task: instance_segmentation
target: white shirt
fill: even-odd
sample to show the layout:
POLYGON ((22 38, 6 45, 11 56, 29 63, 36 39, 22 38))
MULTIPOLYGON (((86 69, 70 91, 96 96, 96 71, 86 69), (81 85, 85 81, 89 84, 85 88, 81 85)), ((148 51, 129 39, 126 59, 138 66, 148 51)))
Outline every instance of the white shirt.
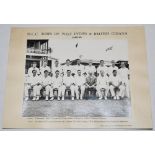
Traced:
POLYGON ((41 77, 41 82, 43 85, 44 86, 50 85, 52 82, 52 78, 49 76, 46 77, 44 76, 41 77))
POLYGON ((85 71, 85 66, 80 64, 81 65, 75 65, 73 68, 74 71, 73 71, 76 75, 77 73, 77 71, 80 70, 82 75, 85 71))
POLYGON ((108 85, 109 80, 107 76, 103 76, 102 78, 102 76, 98 76, 97 81, 97 86, 102 87, 104 87, 108 85))
POLYGON ((93 72, 96 72, 96 70, 95 66, 89 66, 89 65, 85 67, 85 71, 88 75, 89 72, 95 73, 93 72))
POLYGON ((108 72, 108 68, 105 66, 101 66, 99 65, 97 69, 97 73, 101 74, 99 73, 102 71, 104 71, 105 76, 108 72))
POLYGON ((64 76, 63 79, 63 83, 67 86, 71 86, 69 85, 75 84, 75 80, 73 76, 67 77, 69 76, 64 76))
POLYGON ((54 76, 53 78, 52 76, 52 80, 53 86, 54 88, 58 88, 58 87, 62 86, 62 81, 63 83, 62 78, 63 77, 57 76, 59 77, 54 76))
POLYGON ((43 65, 41 68, 40 66, 40 71, 42 76, 44 76, 44 72, 46 69, 49 73, 51 70, 49 66, 44 67, 43 65))
POLYGON ((128 68, 124 67, 126 68, 120 68, 119 70, 119 74, 121 78, 124 82, 127 82, 128 80, 128 76, 129 72, 128 68))
POLYGON ((108 67, 107 71, 108 69, 108 74, 111 76, 113 74, 113 70, 116 70, 118 73, 118 67, 114 66, 114 67, 110 66, 111 67, 108 67))
POLYGON ((77 75, 75 77, 75 83, 77 86, 81 86, 85 84, 86 83, 86 79, 82 74, 81 76, 77 75))
POLYGON ((33 68, 35 67, 31 67, 28 69, 28 73, 29 77, 33 76, 32 71, 35 70, 36 70, 37 74, 40 74, 40 72, 38 68, 37 67, 33 68))
POLYGON ((33 86, 39 83, 41 83, 40 78, 37 74, 36 76, 34 76, 28 77, 27 82, 31 85, 33 86))
POLYGON ((109 80, 113 85, 118 86, 120 82, 122 82, 119 76, 118 75, 116 76, 111 75, 109 80))

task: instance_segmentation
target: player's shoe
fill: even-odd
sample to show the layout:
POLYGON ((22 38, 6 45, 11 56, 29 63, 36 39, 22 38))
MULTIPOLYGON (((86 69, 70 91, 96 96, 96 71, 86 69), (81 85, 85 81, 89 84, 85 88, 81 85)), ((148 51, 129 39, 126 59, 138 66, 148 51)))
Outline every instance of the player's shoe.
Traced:
POLYGON ((102 97, 99 97, 99 100, 102 100, 102 97))
POLYGON ((82 98, 84 97, 80 96, 80 100, 84 99, 82 98))
POLYGON ((104 99, 107 100, 107 97, 105 95, 104 99))
POLYGON ((46 96, 45 100, 48 101, 48 96, 46 96))
POLYGON ((52 97, 51 96, 50 101, 54 100, 54 97, 52 97))
POLYGON ((115 95, 113 98, 115 101, 117 99, 115 95))
POLYGON ((36 97, 33 97, 32 101, 35 101, 36 99, 36 97))
POLYGON ((116 99, 119 100, 121 98, 118 96, 116 96, 116 99))
POLYGON ((37 102, 39 100, 39 96, 37 96, 36 98, 37 102))
POLYGON ((72 100, 74 100, 74 97, 72 97, 72 100))
POLYGON ((62 97, 62 101, 64 101, 64 97, 62 97))
POLYGON ((58 97, 57 100, 60 101, 60 97, 58 97))

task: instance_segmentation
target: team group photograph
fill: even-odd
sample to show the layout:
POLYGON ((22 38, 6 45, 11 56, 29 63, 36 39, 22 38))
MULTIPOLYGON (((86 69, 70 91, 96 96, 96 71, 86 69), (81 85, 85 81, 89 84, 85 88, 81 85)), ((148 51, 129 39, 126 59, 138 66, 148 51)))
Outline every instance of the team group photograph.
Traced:
MULTIPOLYGON (((125 102, 129 103, 130 97, 130 90, 129 85, 130 79, 129 68, 129 64, 127 59, 113 59, 117 53, 114 54, 114 57, 109 56, 113 52, 114 46, 108 46, 104 49, 103 54, 99 55, 95 52, 93 55, 89 54, 90 51, 93 46, 88 48, 88 52, 81 52, 80 46, 85 44, 75 42, 72 47, 65 47, 63 42, 58 46, 51 48, 53 46, 49 44, 49 40, 27 40, 27 48, 25 70, 25 78, 23 99, 26 107, 35 103, 38 107, 37 103, 39 103, 43 106, 47 104, 47 103, 56 106, 55 103, 74 104, 84 104, 86 103, 95 105, 95 103, 103 104, 119 104, 125 102), (56 51, 63 52, 61 57, 59 53, 55 57, 56 47, 60 47, 56 51), (74 49, 76 53, 73 57, 72 52, 70 48, 74 49), (63 49, 62 44, 67 51, 63 49), (106 56, 108 56, 108 61, 106 56)), ((87 108, 91 107, 89 104, 87 108)), ((57 111, 53 109, 54 113, 57 111)), ((69 109, 74 111, 74 106, 73 109, 69 109)), ((108 42, 104 44, 112 43, 108 42)), ((96 46, 102 45, 102 43, 96 46)), ((126 47, 124 44, 124 50, 126 47)))

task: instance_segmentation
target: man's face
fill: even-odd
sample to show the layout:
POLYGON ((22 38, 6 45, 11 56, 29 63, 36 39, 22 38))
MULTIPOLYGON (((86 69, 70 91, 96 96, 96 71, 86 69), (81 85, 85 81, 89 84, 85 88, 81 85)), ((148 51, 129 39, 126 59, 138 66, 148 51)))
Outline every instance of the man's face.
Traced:
POLYGON ((92 72, 89 72, 89 76, 92 76, 92 72))
POLYGON ((70 65, 70 61, 68 59, 66 62, 67 67, 68 66, 70 65))
POLYGON ((103 66, 104 66, 104 61, 100 61, 100 65, 103 66))
POLYGON ((77 63, 79 66, 81 62, 78 58, 77 63))
POLYGON ((92 66, 92 61, 90 61, 89 64, 89 66, 92 66))
POLYGON ((104 71, 102 71, 100 72, 102 77, 104 76, 104 71))
POLYGON ((115 65, 115 62, 112 62, 112 67, 116 66, 115 65))
POLYGON ((59 62, 57 61, 55 61, 55 66, 58 66, 59 62))
POLYGON ((48 75, 48 72, 46 70, 44 73, 45 77, 49 76, 48 75))
POLYGON ((36 71, 34 71, 32 72, 33 76, 36 76, 36 71))
POLYGON ((56 74, 57 78, 59 76, 59 72, 57 70, 56 74))
POLYGON ((117 70, 113 71, 113 76, 117 76, 117 71, 115 71, 117 70))
POLYGON ((36 63, 33 63, 33 67, 35 68, 36 67, 36 63))
POLYGON ((125 68, 125 63, 122 62, 121 64, 121 68, 125 68))
POLYGON ((71 71, 67 71, 67 76, 70 76, 71 75, 71 71))
POLYGON ((44 62, 44 67, 48 66, 47 65, 47 62, 44 62))
POLYGON ((81 76, 81 72, 82 71, 78 70, 78 75, 81 76))

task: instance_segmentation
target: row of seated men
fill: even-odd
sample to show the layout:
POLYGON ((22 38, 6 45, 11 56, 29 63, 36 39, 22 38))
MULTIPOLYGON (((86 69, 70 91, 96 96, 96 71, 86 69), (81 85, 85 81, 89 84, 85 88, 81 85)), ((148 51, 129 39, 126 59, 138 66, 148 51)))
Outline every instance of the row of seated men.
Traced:
POLYGON ((129 96, 129 88, 128 84, 129 80, 129 75, 128 70, 122 62, 121 67, 119 70, 112 61, 112 67, 105 67, 104 65, 104 61, 102 60, 101 59, 100 64, 97 70, 98 75, 97 77, 93 74, 96 72, 93 66, 91 60, 90 62, 86 69, 85 69, 83 65, 81 65, 80 60, 78 60, 78 64, 74 67, 74 71, 73 73, 73 68, 70 64, 70 60, 66 60, 66 66, 63 67, 63 69, 57 66, 58 65, 58 61, 55 62, 55 69, 52 70, 52 76, 49 75, 51 72, 48 67, 46 62, 45 61, 44 69, 40 68, 41 73, 37 73, 39 72, 35 65, 28 70, 28 76, 25 83, 25 100, 29 100, 29 90, 31 89, 33 92, 33 99, 31 100, 39 100, 41 90, 44 89, 46 95, 45 100, 53 100, 54 96, 53 91, 56 90, 58 91, 57 95, 57 99, 60 100, 64 100, 65 98, 65 94, 66 90, 70 90, 71 92, 71 98, 72 100, 77 99, 83 99, 84 95, 88 95, 89 91, 95 91, 98 95, 100 100, 103 99, 107 100, 107 96, 110 91, 111 97, 113 99, 120 99, 125 97, 125 94, 128 98, 129 96), (109 74, 109 69, 113 73, 109 74))

